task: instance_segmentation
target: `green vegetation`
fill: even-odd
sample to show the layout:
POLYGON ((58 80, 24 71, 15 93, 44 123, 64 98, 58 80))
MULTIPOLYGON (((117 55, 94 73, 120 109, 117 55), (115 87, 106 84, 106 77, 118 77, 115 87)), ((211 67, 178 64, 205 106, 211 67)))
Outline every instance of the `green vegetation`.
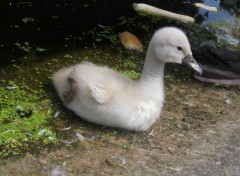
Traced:
POLYGON ((28 42, 25 42, 21 44, 22 43, 15 42, 17 43, 14 43, 19 49, 27 53, 29 53, 31 49, 31 48, 28 42))
POLYGON ((45 48, 37 47, 36 50, 38 52, 45 52, 47 50, 45 48))
POLYGON ((137 64, 135 63, 131 60, 125 60, 122 65, 123 67, 132 69, 136 69, 137 68, 137 64))
POLYGON ((0 80, 1 87, 0 88, 0 149, 0 157, 5 157, 11 155, 18 155, 25 151, 29 151, 33 149, 39 148, 48 144, 57 142, 56 133, 52 129, 49 123, 51 117, 52 111, 49 100, 43 97, 44 93, 41 89, 36 91, 29 88, 23 84, 16 84, 15 82, 11 81, 0 80))
POLYGON ((92 30, 88 33, 91 34, 93 38, 95 41, 96 42, 108 41, 111 45, 109 46, 113 47, 117 45, 118 44, 119 44, 118 34, 114 31, 114 27, 106 27, 101 31, 97 32, 93 30, 92 30))
POLYGON ((124 74, 125 75, 131 78, 131 79, 135 79, 139 78, 140 74, 138 71, 135 70, 137 69, 139 65, 137 62, 137 64, 135 63, 131 60, 123 60, 125 61, 120 60, 123 62, 118 64, 120 65, 113 68, 113 69, 124 74))
POLYGON ((139 78, 140 74, 141 73, 138 73, 132 70, 133 71, 125 70, 123 71, 119 71, 121 72, 125 75, 133 79, 135 79, 139 78))
POLYGON ((228 27, 231 25, 226 21, 215 21, 210 23, 210 27, 214 29, 220 27, 228 27))
POLYGON ((64 58, 71 59, 69 58, 73 58, 74 57, 69 54, 64 54, 64 58))
POLYGON ((236 13, 240 14, 240 8, 235 7, 234 10, 235 8, 236 13))
MULTIPOLYGON (((34 52, 34 47, 29 44, 31 43, 27 42, 25 42, 21 43, 18 42, 14 43, 15 47, 16 45, 18 49, 22 51, 26 54, 28 54, 32 52, 33 50, 34 52)), ((42 47, 37 46, 35 50, 37 53, 43 53, 47 51, 45 48, 40 48, 42 47)))

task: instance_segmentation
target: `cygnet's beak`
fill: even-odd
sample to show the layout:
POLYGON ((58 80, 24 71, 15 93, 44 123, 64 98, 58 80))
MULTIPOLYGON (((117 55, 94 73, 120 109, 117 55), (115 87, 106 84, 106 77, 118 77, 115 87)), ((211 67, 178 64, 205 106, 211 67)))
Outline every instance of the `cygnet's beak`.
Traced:
POLYGON ((182 59, 184 60, 182 60, 184 64, 195 71, 200 75, 201 75, 203 71, 202 70, 202 69, 193 57, 192 55, 188 55, 184 58, 182 59))

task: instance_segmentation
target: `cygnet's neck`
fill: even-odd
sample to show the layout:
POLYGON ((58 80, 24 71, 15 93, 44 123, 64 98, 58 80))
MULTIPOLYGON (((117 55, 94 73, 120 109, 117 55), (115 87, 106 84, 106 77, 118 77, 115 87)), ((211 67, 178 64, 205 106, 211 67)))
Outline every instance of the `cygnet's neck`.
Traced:
POLYGON ((164 69, 165 63, 159 60, 153 52, 151 47, 149 47, 147 51, 147 52, 143 69, 140 80, 143 81, 156 81, 158 82, 163 80, 164 73, 164 69))
POLYGON ((144 89, 148 89, 152 92, 155 93, 159 92, 163 92, 164 88, 163 89, 164 83, 164 69, 165 63, 159 60, 153 52, 151 46, 150 46, 147 51, 147 52, 143 69, 139 82, 144 88, 144 89))

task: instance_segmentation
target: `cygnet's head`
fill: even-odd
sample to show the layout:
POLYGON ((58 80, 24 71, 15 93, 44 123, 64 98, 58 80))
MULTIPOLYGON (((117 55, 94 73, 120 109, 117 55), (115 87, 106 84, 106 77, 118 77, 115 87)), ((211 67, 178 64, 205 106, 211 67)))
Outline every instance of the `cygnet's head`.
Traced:
POLYGON ((158 59, 163 62, 168 62, 179 63, 179 64, 183 63, 193 69, 200 74, 202 73, 202 70, 195 60, 192 55, 191 48, 187 37, 184 32, 179 29, 175 27, 164 27, 155 32, 151 40, 149 47, 158 59))

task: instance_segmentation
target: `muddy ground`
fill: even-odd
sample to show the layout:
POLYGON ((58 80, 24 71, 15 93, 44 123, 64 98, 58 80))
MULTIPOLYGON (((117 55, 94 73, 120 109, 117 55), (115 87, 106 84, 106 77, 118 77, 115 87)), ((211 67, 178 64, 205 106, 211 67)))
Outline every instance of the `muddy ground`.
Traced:
POLYGON ((62 175, 71 176, 103 176, 110 175, 141 176, 153 176, 157 175, 172 176, 210 176, 235 176, 240 175, 240 87, 233 87, 215 86, 211 84, 202 83, 191 78, 186 80, 181 78, 182 74, 168 72, 176 77, 172 80, 166 78, 166 99, 160 120, 155 123, 150 130, 143 133, 138 133, 94 125, 84 121, 62 107, 59 117, 64 121, 62 128, 67 128, 67 130, 59 131, 61 142, 55 146, 51 146, 16 157, 10 157, 6 159, 1 159, 0 164, 0 176, 43 176, 47 175, 54 176, 62 175))

